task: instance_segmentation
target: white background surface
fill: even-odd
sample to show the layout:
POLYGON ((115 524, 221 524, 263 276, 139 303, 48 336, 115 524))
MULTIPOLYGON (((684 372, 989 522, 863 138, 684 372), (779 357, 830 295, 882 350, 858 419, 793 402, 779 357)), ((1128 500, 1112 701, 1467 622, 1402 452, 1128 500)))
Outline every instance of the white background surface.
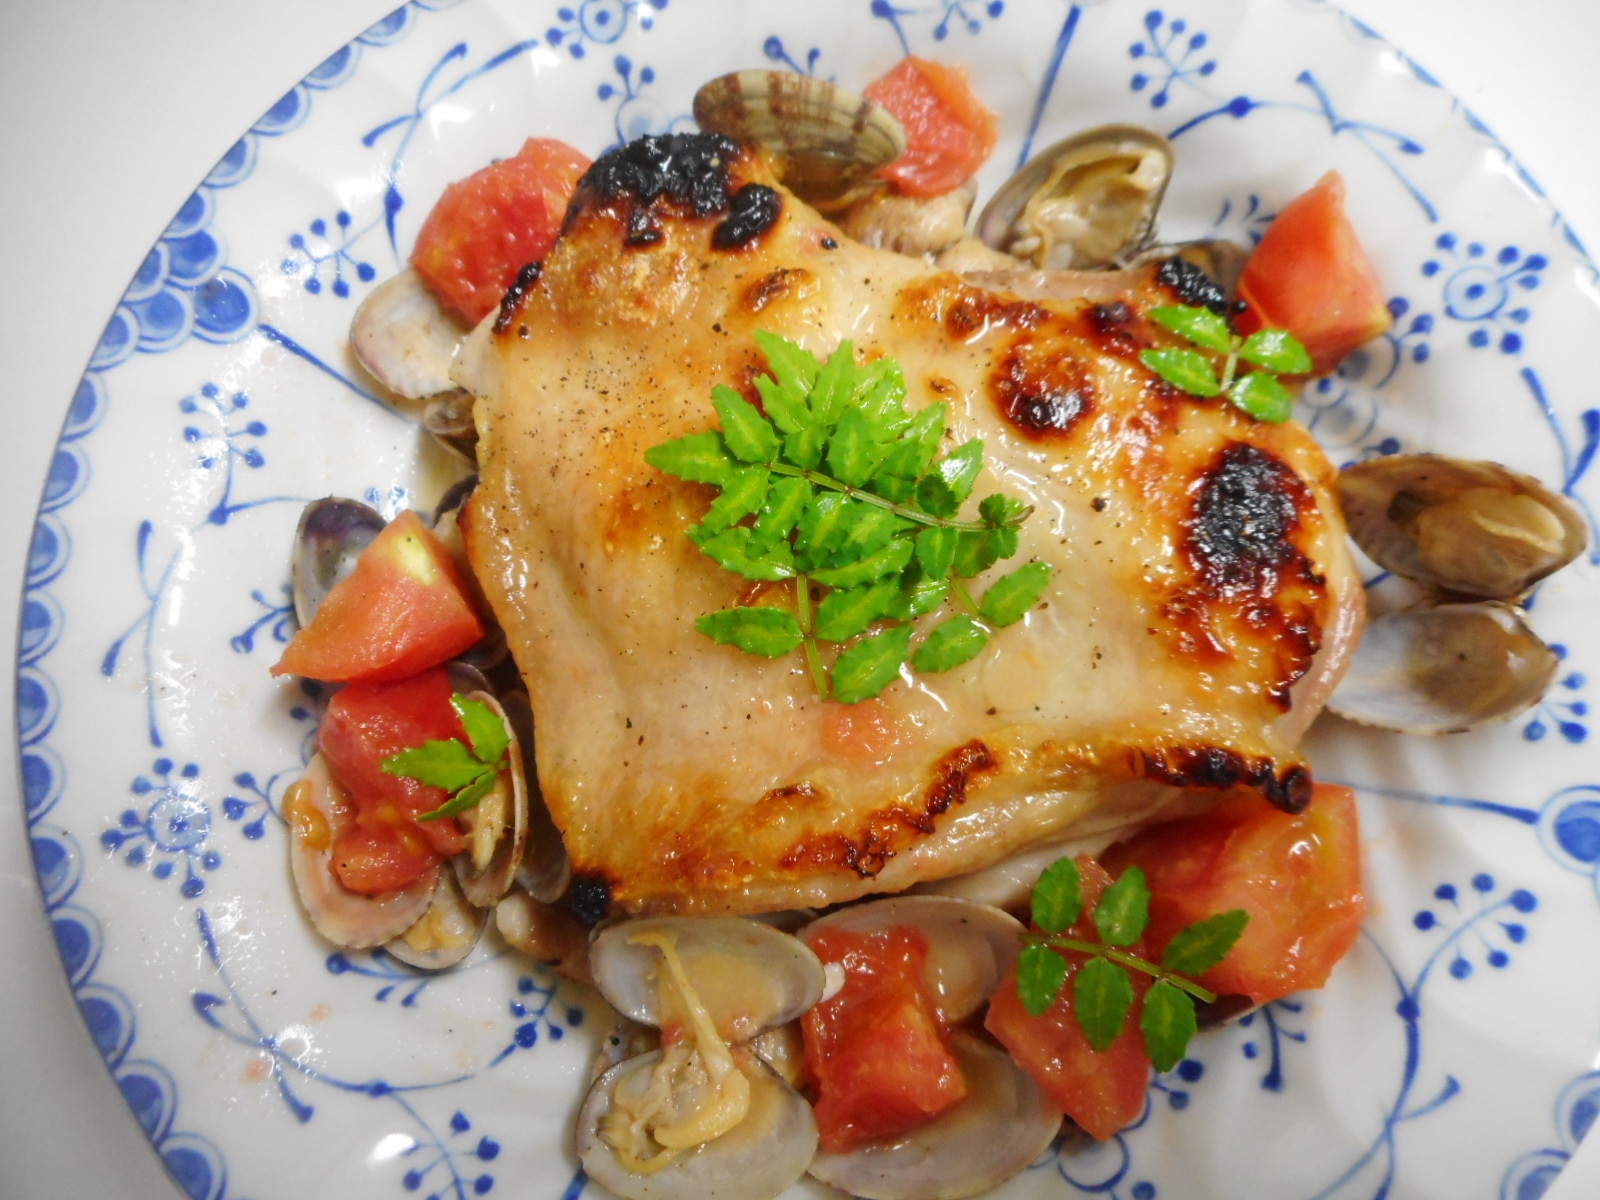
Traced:
MULTIPOLYGON (((0 580, 0 628, 14 631, 25 552, 52 446, 83 367, 122 290, 180 203, 242 131, 322 58, 392 8, 393 0, 0 0, 0 421, 0 580)), ((176 1194, 111 1082, 78 1016, 53 948, 27 852, 15 756, 12 685, 0 692, 3 760, 0 784, 0 1200, 68 1200, 104 1196, 167 1200, 176 1194)), ((1346 0, 1345 7, 1409 52, 1511 147, 1593 253, 1600 251, 1600 9, 1590 0, 1346 0)), ((1600 1142, 1594 1137, 1545 1200, 1596 1200, 1600 1195, 1600 1142)), ((1498 1197, 1498 1181, 1485 1179, 1481 1197, 1498 1197)))

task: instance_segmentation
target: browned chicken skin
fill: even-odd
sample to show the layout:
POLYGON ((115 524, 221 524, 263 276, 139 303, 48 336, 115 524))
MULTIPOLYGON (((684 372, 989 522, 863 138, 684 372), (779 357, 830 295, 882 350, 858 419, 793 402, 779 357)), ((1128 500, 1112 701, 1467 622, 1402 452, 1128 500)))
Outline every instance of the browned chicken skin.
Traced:
POLYGON ((1294 746, 1334 683, 1361 624, 1361 597, 1329 487, 1334 471, 1302 427, 1259 423, 1223 402, 1180 395, 1140 365, 1139 350, 1171 341, 1143 312, 1178 299, 1154 268, 1122 280, 1117 295, 1069 302, 1019 298, 854 242, 783 190, 762 157, 703 134, 638 142, 601 159, 579 187, 557 246, 474 334, 457 363, 457 378, 478 397, 480 484, 464 518, 469 554, 530 689, 538 733, 537 774, 586 898, 632 911, 743 912, 826 904, 975 870, 1039 841, 1145 819, 1182 787, 1252 786, 1284 808, 1303 804, 1311 779, 1294 746), (999 489, 1033 504, 1014 564, 1037 557, 1056 569, 1042 604, 956 671, 892 684, 879 700, 848 706, 819 700, 799 653, 772 662, 717 645, 693 630, 698 615, 733 605, 750 585, 704 558, 684 533, 704 512, 711 491, 658 473, 642 457, 653 444, 716 426, 710 388, 722 381, 758 404, 756 328, 780 333, 822 356, 849 338, 862 362, 890 354, 903 365, 910 408, 947 403, 950 446, 981 436, 988 457, 973 500, 999 489))

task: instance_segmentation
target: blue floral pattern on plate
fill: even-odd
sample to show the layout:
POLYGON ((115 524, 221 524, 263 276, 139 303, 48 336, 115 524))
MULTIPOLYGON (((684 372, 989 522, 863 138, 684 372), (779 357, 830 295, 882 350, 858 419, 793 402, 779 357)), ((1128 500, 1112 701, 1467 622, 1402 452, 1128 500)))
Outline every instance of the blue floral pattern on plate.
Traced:
MULTIPOLYGON (((577 1197, 587 1184, 561 1143, 601 1021, 555 976, 493 946, 439 977, 376 953, 331 952, 304 926, 284 879, 282 795, 310 755, 319 690, 264 677, 291 626, 281 553, 302 501, 331 491, 367 496, 387 512, 429 500, 440 486, 418 437, 347 363, 342 334, 357 300, 400 262, 442 184, 537 132, 566 137, 593 154, 629 136, 684 128, 694 86, 715 72, 763 62, 859 84, 909 52, 968 62, 980 91, 1003 98, 1003 139, 984 185, 1073 127, 1105 119, 1153 122, 1179 145, 1173 234, 1257 238, 1278 207, 1329 165, 1346 172, 1359 226, 1381 230, 1394 328, 1304 395, 1298 412, 1339 462, 1426 446, 1505 457, 1555 483, 1593 518, 1600 410, 1561 346, 1574 327, 1593 335, 1600 312, 1567 277, 1600 272, 1503 146, 1413 61, 1321 0, 1047 3, 989 0, 837 0, 732 13, 705 0, 412 0, 326 59, 240 138, 183 204, 128 286, 70 403, 32 539, 18 649, 17 713, 25 807, 39 883, 87 1030, 181 1192, 214 1200, 307 1194, 306 1163, 342 1147, 339 1195, 468 1197, 516 1186, 538 1196, 577 1197), (1487 149, 1510 167, 1461 180, 1436 166, 1458 148, 1487 149), (1288 132, 1305 161, 1275 164, 1259 153, 1267 131, 1288 132), (1207 162, 1256 162, 1261 177, 1222 178, 1207 162), (1486 417, 1478 430, 1452 418, 1463 403, 1486 417)), ((1005 1194, 1195 1200, 1275 1171, 1285 1194, 1353 1200, 1494 1179, 1507 1199, 1540 1196, 1600 1111, 1591 1016, 1600 967, 1569 955, 1600 923, 1600 782, 1586 748, 1598 548, 1572 577, 1540 588, 1533 616, 1565 656, 1556 689, 1519 723, 1450 745, 1400 748, 1342 728, 1313 741, 1320 769, 1357 787, 1368 829, 1374 912, 1362 943, 1325 992, 1286 999, 1197 1041, 1177 1069, 1152 1080, 1143 1117, 1103 1146, 1065 1137, 1005 1194), (1282 1127, 1289 1115, 1345 1131, 1320 1143, 1220 1158, 1208 1150, 1233 1129, 1282 1127), (1538 1055, 1480 1029, 1514 1017, 1534 994, 1547 1001, 1538 1055)))

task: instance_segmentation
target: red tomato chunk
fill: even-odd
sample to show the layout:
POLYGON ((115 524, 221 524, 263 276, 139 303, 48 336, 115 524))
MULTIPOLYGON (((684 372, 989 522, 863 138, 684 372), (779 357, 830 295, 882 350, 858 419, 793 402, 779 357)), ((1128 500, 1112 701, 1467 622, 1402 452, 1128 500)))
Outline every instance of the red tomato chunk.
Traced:
POLYGON ((826 929, 806 939, 823 962, 842 964, 846 983, 836 995, 807 1012, 802 1024, 806 1066, 818 1093, 814 1109, 823 1150, 844 1152, 873 1139, 900 1134, 927 1123, 965 1098, 967 1086, 937 1018, 936 1005, 922 981, 928 946, 922 935, 907 927, 874 934, 826 929))
POLYGON ((447 800, 446 791, 382 771, 380 763, 401 750, 432 740, 464 739, 464 730, 450 703, 452 686, 443 667, 394 683, 350 684, 331 699, 318 730, 318 744, 336 780, 349 792, 355 816, 334 839, 334 869, 344 887, 367 895, 389 891, 411 882, 436 863, 464 848, 465 838, 457 822, 450 818, 421 822, 415 816, 437 808, 447 800))
POLYGON ((1251 794, 1235 795, 1210 813, 1152 827, 1106 852, 1106 864, 1116 873, 1133 864, 1143 867, 1151 893, 1150 920, 1144 937, 1155 959, 1179 929, 1209 915, 1238 908, 1248 911, 1249 923, 1227 958, 1198 981, 1220 995, 1245 995, 1258 1004, 1321 985, 1355 941, 1366 909, 1361 883, 1359 837, 1354 795, 1348 788, 1318 784, 1307 808, 1298 815, 1284 813, 1251 794))
POLYGON ((1303 343, 1313 360, 1313 374, 1322 374, 1334 368, 1350 351, 1384 332, 1393 324, 1380 279, 1358 240, 1344 210, 1345 185, 1337 172, 1329 172, 1312 188, 1286 205, 1270 224, 1242 271, 1236 294, 1249 306, 1234 322, 1240 333, 1248 334, 1264 327, 1285 329, 1303 343))
POLYGON ((390 522, 361 554, 352 573, 332 588, 307 626, 298 631, 271 672, 274 676, 289 673, 329 682, 382 682, 406 678, 455 657, 485 635, 461 572, 448 551, 415 513, 406 511, 390 522))
POLYGON ((973 94, 964 69, 914 57, 908 57, 865 89, 865 95, 893 113, 905 128, 908 149, 880 173, 905 193, 917 196, 936 196, 959 186, 983 164, 996 142, 996 117, 973 94))
MULTIPOLYGON (((1144 1110, 1151 1067, 1138 1026, 1140 1007, 1151 980, 1140 972, 1132 972, 1136 1000, 1123 1031, 1105 1051, 1094 1051, 1069 1008, 1073 978, 1087 956, 1067 953, 1069 974, 1058 999, 1038 1018, 1028 1014, 1021 1001, 1014 972, 1008 973, 991 999, 984 1025, 1059 1108, 1094 1138, 1104 1140, 1136 1121, 1144 1110)), ((1068 932, 1069 936, 1098 941, 1092 918, 1093 905, 1112 879, 1103 867, 1088 856, 1078 856, 1086 902, 1083 915, 1068 932)))
POLYGON ((494 311, 523 265, 544 259, 555 240, 577 182, 591 162, 574 148, 553 139, 529 138, 516 156, 501 160, 448 186, 420 229, 410 262, 439 299, 473 325, 494 311))

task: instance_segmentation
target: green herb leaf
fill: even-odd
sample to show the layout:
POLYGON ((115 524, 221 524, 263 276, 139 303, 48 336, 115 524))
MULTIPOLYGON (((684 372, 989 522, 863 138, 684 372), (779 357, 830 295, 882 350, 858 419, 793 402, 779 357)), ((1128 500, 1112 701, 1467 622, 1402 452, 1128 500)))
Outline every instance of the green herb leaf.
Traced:
POLYGON ((832 676, 834 697, 845 704, 876 696, 899 675, 900 668, 906 661, 912 629, 910 625, 900 625, 867 636, 840 654, 834 662, 832 676))
POLYGON ((498 771, 486 768, 471 782, 463 787, 437 808, 418 815, 416 819, 420 821, 445 819, 461 815, 482 800, 495 787, 498 771))
POLYGON ((1025 1010, 1033 1017, 1042 1016, 1054 1003, 1065 981, 1067 970, 1066 961, 1058 952, 1039 944, 1029 944, 1024 947, 1018 957, 1016 969, 1016 985, 1025 1010))
POLYGON ((1287 331, 1279 329, 1262 329, 1245 338, 1238 350, 1239 357, 1277 373, 1295 375, 1303 375, 1311 372, 1315 364, 1305 347, 1287 331))
POLYGON ((838 542, 830 560, 830 565, 844 565, 876 552, 886 546, 893 537, 912 528, 909 522, 890 511, 856 501, 853 506, 843 537, 838 542))
POLYGON ((1080 869, 1074 859, 1069 856, 1059 859, 1044 870, 1033 889, 1031 914, 1033 923, 1048 934, 1063 933, 1080 918, 1083 901, 1080 869))
POLYGON ((722 484, 736 465, 718 432, 692 434, 651 447, 645 451, 644 457, 648 464, 665 473, 692 482, 712 484, 722 484))
POLYGON ((713 532, 725 529, 760 509, 765 502, 771 480, 770 472, 761 466, 747 466, 734 469, 723 483, 721 493, 709 508, 702 522, 704 528, 713 532))
POLYGON ((786 476, 773 480, 752 529, 751 544, 768 546, 788 538, 814 495, 812 486, 806 479, 786 476))
POLYGON ((960 578, 972 578, 982 573, 1001 559, 1010 557, 1016 553, 1019 541, 1017 530, 1009 525, 980 531, 963 530, 959 532, 952 570, 960 578))
POLYGON ((1205 397, 1213 397, 1220 394, 1221 388, 1210 362, 1205 356, 1197 351, 1178 348, 1164 349, 1147 349, 1140 352, 1140 361, 1166 382, 1189 394, 1205 397))
POLYGON ((791 464, 804 470, 814 470, 820 466, 827 445, 828 431, 820 425, 808 425, 784 437, 783 457, 791 464))
POLYGON ((949 590, 949 583, 947 575, 932 576, 914 563, 902 577, 901 590, 901 603, 893 613, 906 620, 934 612, 944 604, 949 590))
POLYGON ((1148 315, 1159 324, 1201 347, 1225 354, 1231 349, 1233 336, 1225 318, 1208 308, 1188 306, 1163 306, 1150 309, 1148 315))
POLYGON ((795 617, 787 610, 764 606, 737 607, 706 614, 697 619, 695 629, 719 644, 730 644, 745 652, 771 658, 781 657, 800 646, 804 636, 795 617))
POLYGON ((1221 963, 1237 942, 1249 920, 1249 914, 1244 909, 1234 909, 1205 918, 1182 929, 1173 937, 1162 954, 1161 966, 1170 972, 1190 976, 1200 975, 1221 963))
POLYGON ((807 428, 811 422, 811 415, 806 400, 806 391, 798 385, 785 386, 766 376, 758 376, 755 380, 755 385, 761 397, 764 410, 776 429, 788 438, 807 428))
POLYGON ((1192 998, 1167 980, 1158 980, 1145 995, 1140 1022, 1140 1028, 1147 1054, 1158 1073, 1170 1070, 1182 1060, 1189 1041, 1197 1031, 1196 1011, 1192 998))
POLYGON ((810 572, 810 578, 817 583, 832 587, 851 587, 872 581, 901 570, 909 564, 914 553, 914 544, 910 538, 896 538, 880 549, 855 562, 837 567, 818 569, 810 572))
POLYGON ((950 670, 976 657, 988 643, 988 634, 979 624, 963 613, 949 618, 937 626, 919 646, 910 659, 914 670, 932 673, 938 673, 950 670))
POLYGON ((981 439, 971 439, 938 461, 931 472, 919 483, 916 494, 920 506, 931 515, 954 518, 970 493, 983 466, 983 444, 981 439))
POLYGON ((983 520, 993 527, 999 527, 1017 524, 1031 513, 1031 506, 1020 500, 997 493, 986 497, 979 505, 979 513, 983 520))
POLYGON ((1102 957, 1093 957, 1083 964, 1073 979, 1073 1010, 1086 1039, 1094 1050, 1103 1052, 1109 1048, 1121 1032, 1134 998, 1131 980, 1126 971, 1102 957))
POLYGON ((509 749, 510 734, 505 722, 497 712, 487 704, 459 693, 452 693, 450 703, 461 722, 474 755, 481 763, 498 765, 509 749))
POLYGON ((885 449, 875 438, 870 422, 859 410, 851 409, 840 418, 828 447, 826 461, 832 476, 848 486, 860 486, 866 482, 877 469, 885 449))
POLYGON ((916 560, 927 576, 934 579, 943 579, 949 575, 953 565, 961 531, 948 527, 924 528, 916 536, 916 560))
POLYGON ((826 562, 848 534, 852 519, 858 517, 863 504, 836 492, 820 492, 814 494, 801 516, 796 528, 795 548, 809 565, 820 565, 826 562))
POLYGON ((380 769, 386 774, 413 779, 426 785, 453 792, 474 782, 485 769, 486 764, 476 756, 470 748, 459 740, 428 739, 421 746, 404 749, 380 762, 380 769))
POLYGON ((776 581, 794 578, 796 574, 792 550, 787 542, 780 541, 770 546, 752 542, 752 528, 744 526, 736 526, 717 532, 696 525, 687 531, 690 538, 706 555, 724 569, 753 580, 776 581))
POLYGON ((1102 893, 1095 907, 1094 922, 1103 941, 1109 946, 1128 946, 1139 940, 1148 922, 1149 892, 1142 869, 1132 865, 1102 893))
POLYGON ((854 392, 855 376, 854 346, 849 340, 842 340, 816 375, 809 400, 813 421, 828 429, 841 419, 854 392))
POLYGON ((854 588, 836 588, 828 593, 816 608, 812 633, 819 641, 844 642, 866 631, 873 622, 888 615, 900 594, 899 580, 889 577, 868 585, 854 588))
POLYGON ((996 626, 1005 627, 1021 619, 1039 600, 1054 571, 1049 564, 1035 561, 1018 568, 997 580, 988 588, 979 606, 981 615, 996 626))
POLYGON ((1288 420, 1292 412, 1293 394, 1272 375, 1264 372, 1252 372, 1237 379, 1229 388, 1228 396, 1231 402, 1256 419, 1272 423, 1280 423, 1288 420))
POLYGON ((778 454, 779 440, 770 422, 752 405, 729 386, 718 384, 713 387, 712 400, 720 421, 723 438, 728 450, 736 457, 747 463, 769 463, 778 454))

